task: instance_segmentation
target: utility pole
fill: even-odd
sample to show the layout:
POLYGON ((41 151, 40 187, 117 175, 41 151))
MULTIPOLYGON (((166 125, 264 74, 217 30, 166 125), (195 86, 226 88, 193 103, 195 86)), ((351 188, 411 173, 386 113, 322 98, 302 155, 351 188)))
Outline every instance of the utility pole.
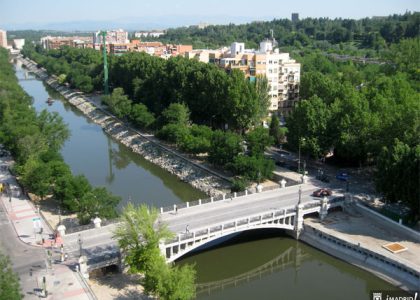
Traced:
POLYGON ((107 95, 109 94, 108 71, 107 57, 106 38, 106 31, 102 31, 98 34, 101 36, 102 36, 103 46, 103 50, 102 48, 103 54, 104 73, 104 94, 107 95))

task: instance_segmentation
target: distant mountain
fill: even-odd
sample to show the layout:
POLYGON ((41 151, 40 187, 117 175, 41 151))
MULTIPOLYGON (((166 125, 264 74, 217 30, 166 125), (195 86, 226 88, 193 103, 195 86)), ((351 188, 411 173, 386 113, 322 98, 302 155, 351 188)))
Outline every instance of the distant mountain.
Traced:
MULTIPOLYGON (((7 30, 22 30, 26 29, 41 30, 73 31, 77 30, 82 31, 93 31, 101 29, 110 29, 121 28, 127 30, 139 30, 162 29, 194 25, 200 24, 200 22, 212 24, 230 24, 228 23, 240 24, 253 21, 253 17, 239 16, 217 15, 201 16, 165 15, 163 16, 130 17, 107 21, 105 20, 92 20, 68 22, 34 23, 4 24, 0 23, 0 28, 4 28, 7 30)), ((274 18, 272 17, 267 17, 267 20, 274 18)))

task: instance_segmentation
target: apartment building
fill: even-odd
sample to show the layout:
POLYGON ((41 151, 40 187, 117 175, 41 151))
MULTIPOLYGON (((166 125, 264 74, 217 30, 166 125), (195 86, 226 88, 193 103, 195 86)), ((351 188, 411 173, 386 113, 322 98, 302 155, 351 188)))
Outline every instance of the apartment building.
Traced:
POLYGON ((7 32, 3 30, 0 29, 0 47, 7 48, 8 44, 7 43, 7 32))
MULTIPOLYGON (((120 29, 116 30, 106 31, 106 38, 105 42, 107 45, 110 44, 127 44, 129 43, 128 36, 128 32, 123 30, 124 29, 120 29)), ((103 42, 101 32, 102 31, 98 31, 93 34, 93 40, 94 48, 99 50, 103 42)))
POLYGON ((53 49, 58 49, 63 46, 66 46, 78 48, 92 48, 92 38, 90 37, 83 37, 77 36, 67 37, 63 37, 59 36, 59 37, 46 36, 41 38, 40 41, 43 48, 48 50, 53 49))
POLYGON ((266 76, 270 87, 269 94, 271 103, 269 108, 271 112, 287 116, 299 99, 300 64, 290 58, 289 53, 281 53, 276 49, 273 48, 273 41, 269 40, 261 41, 259 50, 249 49, 245 49, 245 43, 232 43, 229 50, 224 49, 216 50, 196 50, 186 53, 185 57, 215 64, 228 71, 236 69, 242 71, 250 81, 255 81, 260 76, 266 76))

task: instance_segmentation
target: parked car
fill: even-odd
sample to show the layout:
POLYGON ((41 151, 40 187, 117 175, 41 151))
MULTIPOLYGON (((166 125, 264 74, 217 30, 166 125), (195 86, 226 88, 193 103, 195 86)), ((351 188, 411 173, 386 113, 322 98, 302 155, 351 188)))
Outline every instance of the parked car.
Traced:
POLYGON ((330 196, 332 195, 332 191, 327 189, 320 189, 315 191, 314 191, 312 195, 315 197, 325 197, 330 196))
POLYGON ((284 157, 289 156, 291 156, 291 153, 284 150, 280 150, 276 151, 280 154, 280 156, 284 157))
POLYGON ((321 181, 324 182, 329 183, 330 181, 329 176, 325 174, 318 174, 316 178, 321 181))
POLYGON ((336 179, 342 181, 347 181, 349 179, 349 175, 345 172, 340 172, 336 174, 336 179))
POLYGON ((276 165, 282 167, 286 167, 286 162, 282 161, 280 161, 276 160, 275 163, 276 165))

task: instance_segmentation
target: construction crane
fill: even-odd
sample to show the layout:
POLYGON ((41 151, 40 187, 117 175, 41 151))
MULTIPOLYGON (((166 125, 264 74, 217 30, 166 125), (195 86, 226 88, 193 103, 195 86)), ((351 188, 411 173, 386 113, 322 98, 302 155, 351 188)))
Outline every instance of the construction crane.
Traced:
POLYGON ((106 40, 106 31, 100 31, 99 35, 102 36, 103 48, 102 50, 103 54, 104 73, 104 94, 107 95, 109 94, 108 74, 108 72, 107 55, 106 40))

